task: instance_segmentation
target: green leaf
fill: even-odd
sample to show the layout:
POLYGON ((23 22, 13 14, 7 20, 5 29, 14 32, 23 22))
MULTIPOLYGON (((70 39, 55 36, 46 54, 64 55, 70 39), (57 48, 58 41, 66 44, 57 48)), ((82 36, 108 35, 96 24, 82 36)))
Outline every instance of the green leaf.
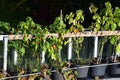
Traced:
POLYGON ((112 23, 114 24, 111 24, 111 28, 112 30, 116 30, 117 26, 116 23, 112 23))
POLYGON ((107 8, 112 8, 112 6, 110 2, 106 2, 105 5, 107 8))
POLYGON ((101 27, 99 23, 95 23, 97 24, 95 26, 97 30, 100 30, 100 26, 101 27))
POLYGON ((115 37, 113 37, 110 39, 110 43, 113 45, 114 45, 116 41, 115 37))
POLYGON ((27 21, 33 21, 31 17, 27 17, 26 20, 27 21))
POLYGON ((119 53, 120 53, 120 42, 116 47, 116 52, 119 53))
POLYGON ((75 19, 71 18, 69 20, 69 24, 72 24, 74 20, 75 19))
POLYGON ((20 53, 22 57, 25 53, 25 48, 23 46, 20 50, 21 53, 20 53))
POLYGON ((36 44, 35 46, 35 50, 36 52, 38 48, 38 44, 36 44))
POLYGON ((118 25, 120 28, 120 22, 119 20, 118 25))
POLYGON ((51 56, 53 60, 56 60, 56 57, 54 53, 52 53, 51 56))
POLYGON ((81 43, 85 40, 83 39, 85 38, 81 37, 79 38, 78 39, 78 43, 81 43))
POLYGON ((98 8, 94 6, 95 5, 91 3, 90 7, 89 8, 90 12, 95 14, 97 12, 98 8))
MULTIPOLYGON (((83 11, 82 10, 78 10, 76 11, 76 17, 75 18, 76 20, 80 20, 81 18, 83 18, 82 16, 83 16, 83 11)), ((84 19, 83 20, 84 20, 84 19)))

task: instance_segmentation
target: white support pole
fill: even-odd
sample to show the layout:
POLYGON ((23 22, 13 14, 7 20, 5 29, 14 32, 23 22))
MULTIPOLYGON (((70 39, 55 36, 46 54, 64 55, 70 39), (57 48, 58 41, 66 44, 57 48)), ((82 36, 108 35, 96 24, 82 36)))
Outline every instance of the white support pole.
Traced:
POLYGON ((69 40, 68 49, 68 60, 71 60, 72 56, 72 38, 70 36, 69 40))
POLYGON ((1 35, 0 36, 0 41, 3 41, 3 37, 5 36, 1 35))
MULTIPOLYGON (((42 59, 41 58, 41 63, 44 63, 45 61, 45 51, 42 51, 41 57, 42 59)), ((45 43, 45 39, 44 42, 43 44, 45 43)), ((45 45, 43 45, 43 46, 44 46, 45 45)))
POLYGON ((3 65, 3 69, 5 73, 7 70, 7 53, 8 47, 7 49, 8 43, 8 36, 6 36, 3 38, 4 42, 4 58, 3 61, 4 59, 3 65))
POLYGON ((42 51, 42 58, 41 63, 44 63, 45 61, 45 53, 46 52, 42 51))
POLYGON ((94 39, 95 39, 94 42, 94 58, 97 58, 98 52, 98 36, 95 36, 94 39))
POLYGON ((12 52, 13 56, 13 62, 15 66, 17 64, 17 60, 18 56, 17 52, 14 48, 12 52))

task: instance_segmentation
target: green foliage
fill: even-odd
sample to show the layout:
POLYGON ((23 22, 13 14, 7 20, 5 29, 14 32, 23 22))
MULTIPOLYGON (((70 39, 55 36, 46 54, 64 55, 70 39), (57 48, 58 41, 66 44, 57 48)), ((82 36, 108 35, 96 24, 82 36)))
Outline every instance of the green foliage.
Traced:
MULTIPOLYGON (((67 21, 70 26, 69 32, 71 32, 75 33, 75 34, 79 32, 84 31, 84 26, 83 28, 82 24, 84 20, 84 15, 82 10, 78 10, 74 13, 72 12, 68 15, 66 15, 65 19, 66 23, 67 21)), ((80 54, 79 54, 81 50, 82 46, 82 41, 83 43, 84 39, 83 37, 77 37, 73 38, 73 49, 75 53, 76 55, 77 53, 77 57, 80 61, 80 54)))
POLYGON ((71 14, 67 14, 65 18, 65 21, 68 22, 68 23, 70 27, 70 31, 68 32, 72 32, 76 33, 80 31, 84 31, 84 29, 82 25, 83 21, 84 21, 84 17, 83 12, 82 10, 78 10, 74 13, 72 12, 69 13, 71 14))
MULTIPOLYGON (((26 22, 23 21, 19 22, 18 27, 17 25, 17 29, 12 28, 13 35, 14 34, 23 34, 24 36, 24 37, 23 41, 18 40, 20 41, 18 42, 22 42, 17 46, 13 46, 16 47, 14 48, 20 47, 21 44, 21 53, 23 55, 24 54, 26 50, 24 49, 27 47, 31 48, 34 53, 38 53, 40 49, 38 48, 43 46, 44 34, 48 33, 48 31, 46 31, 46 28, 42 29, 42 26, 38 24, 35 23, 32 19, 33 18, 27 17, 26 20, 26 22), (30 35, 28 34, 35 35, 34 39, 29 40, 28 36, 30 35), (25 46, 28 45, 30 46, 25 46)), ((18 44, 13 41, 11 42, 15 44, 13 45, 18 44)), ((17 48, 19 49, 20 49, 20 48, 17 48)))
POLYGON ((120 37, 118 36, 111 36, 110 38, 110 42, 114 47, 115 45, 115 51, 116 55, 120 53, 120 41, 119 43, 120 37))
MULTIPOLYGON (((113 8, 110 2, 106 2, 105 4, 105 8, 104 8, 100 11, 98 12, 96 7, 92 4, 91 5, 89 8, 91 13, 94 13, 93 17, 94 23, 93 21, 92 25, 88 28, 91 29, 94 31, 112 31, 119 30, 120 28, 119 29, 120 23, 120 8, 118 7, 113 8)), ((103 52, 104 44, 109 40, 111 44, 115 46, 116 48, 116 52, 119 52, 119 46, 118 48, 119 40, 119 36, 113 36, 107 37, 109 36, 105 36, 101 38, 101 42, 99 54, 99 57, 101 57, 103 52)))
POLYGON ((120 42, 117 46, 116 44, 116 53, 120 53, 120 42))
POLYGON ((64 39, 63 35, 65 34, 66 30, 66 26, 62 19, 63 19, 62 15, 61 17, 56 17, 55 22, 54 20, 53 24, 52 24, 48 27, 50 28, 49 32, 52 33, 59 33, 59 37, 58 38, 53 36, 48 39, 46 39, 44 48, 45 49, 43 50, 48 52, 48 57, 52 60, 57 60, 59 63, 61 60, 61 54, 60 50, 62 49, 64 42, 63 43, 64 39))
POLYGON ((59 50, 61 50, 63 45, 63 41, 60 39, 62 38, 52 37, 50 38, 45 41, 45 45, 48 53, 48 57, 50 57, 50 59, 55 60, 59 59, 60 55, 59 54, 59 50))
POLYGON ((24 36, 23 40, 11 41, 9 41, 9 49, 12 48, 14 48, 17 52, 18 56, 18 60, 17 60, 18 62, 16 66, 18 71, 18 72, 25 71, 28 69, 31 72, 35 72, 40 70, 41 69, 40 64, 41 66, 40 61, 40 57, 38 56, 42 53, 39 51, 43 50, 45 35, 44 34, 48 33, 48 31, 45 27, 43 30, 43 28, 40 24, 36 24, 32 19, 33 18, 28 17, 27 16, 26 21, 22 21, 18 23, 20 24, 18 24, 16 29, 14 28, 12 28, 12 34, 23 34, 24 36), (33 35, 33 39, 29 39, 28 35, 29 37, 29 35, 33 35), (34 62, 37 62, 37 64, 34 64, 34 62))
POLYGON ((117 36, 113 36, 111 37, 110 38, 110 42, 112 45, 116 44, 119 39, 117 36))
POLYGON ((97 11, 97 8, 92 4, 89 8, 91 13, 93 13, 94 11, 93 20, 97 21, 91 25, 90 28, 93 29, 95 30, 93 31, 107 30, 114 30, 112 31, 116 30, 118 25, 117 26, 118 22, 116 22, 116 19, 120 19, 116 17, 116 13, 117 14, 115 10, 114 12, 112 6, 110 2, 106 2, 105 4, 105 8, 104 9, 99 12, 101 13, 97 13, 96 9, 97 11))
POLYGON ((54 23, 49 26, 51 34, 52 33, 57 33, 55 32, 60 33, 65 33, 66 25, 63 21, 63 19, 62 21, 63 17, 58 16, 60 17, 56 17, 54 22, 52 22, 54 23))
POLYGON ((11 27, 9 23, 0 21, 0 33, 2 34, 6 34, 10 33, 9 30, 10 32, 10 27, 11 27))
POLYGON ((62 49, 64 41, 62 40, 64 40, 63 33, 65 33, 65 26, 66 26, 62 20, 61 21, 60 17, 56 18, 56 19, 52 25, 50 25, 50 30, 51 28, 50 32, 47 27, 41 26, 40 24, 36 24, 32 19, 33 18, 28 17, 27 16, 26 21, 20 21, 19 24, 18 24, 16 29, 14 28, 11 29, 12 34, 23 34, 24 36, 23 40, 13 41, 9 41, 9 49, 12 48, 16 49, 17 50, 18 58, 18 62, 16 67, 17 67, 18 72, 25 71, 28 69, 31 72, 36 72, 40 70, 41 68, 40 66, 43 64, 40 64, 41 59, 40 59, 39 55, 41 55, 42 51, 47 52, 50 59, 51 60, 55 61, 56 64, 59 65, 58 63, 62 62, 60 61, 61 57, 60 59, 61 53, 59 51, 62 49), (46 39, 45 35, 51 32, 59 32, 59 38, 55 37, 54 36, 46 39), (29 39, 28 35, 33 35, 33 39, 29 39), (36 64, 33 62, 37 62, 37 64, 36 64), (59 29, 56 28, 59 27, 59 29))
POLYGON ((77 53, 77 58, 79 61, 81 57, 80 56, 80 52, 82 48, 82 44, 84 40, 84 38, 82 37, 78 38, 80 37, 75 37, 77 38, 73 38, 73 49, 75 53, 76 55, 77 53))

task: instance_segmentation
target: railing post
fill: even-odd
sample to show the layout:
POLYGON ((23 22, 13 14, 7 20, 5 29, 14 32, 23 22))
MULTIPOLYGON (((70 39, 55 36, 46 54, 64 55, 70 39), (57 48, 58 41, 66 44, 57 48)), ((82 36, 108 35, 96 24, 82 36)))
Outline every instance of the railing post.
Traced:
MULTIPOLYGON (((4 59, 3 66, 3 71, 6 72, 7 70, 7 53, 8 47, 7 49, 8 43, 8 36, 4 36, 6 37, 3 37, 4 43, 4 57, 3 61, 4 59)), ((5 74, 6 76, 6 73, 5 74)))
MULTIPOLYGON (((45 61, 45 52, 46 51, 42 50, 41 59, 42 57, 41 62, 42 63, 46 62, 45 61)), ((44 39, 43 46, 44 46, 45 41, 44 39)))
POLYGON ((98 52, 98 36, 95 36, 94 39, 94 58, 97 58, 98 52))
POLYGON ((68 60, 71 60, 72 56, 72 38, 70 36, 69 40, 68 49, 68 60))
POLYGON ((18 56, 16 49, 13 49, 12 51, 13 57, 13 62, 15 66, 17 64, 17 60, 18 56))
POLYGON ((46 52, 42 51, 42 58, 41 63, 44 63, 45 61, 45 53, 46 52))

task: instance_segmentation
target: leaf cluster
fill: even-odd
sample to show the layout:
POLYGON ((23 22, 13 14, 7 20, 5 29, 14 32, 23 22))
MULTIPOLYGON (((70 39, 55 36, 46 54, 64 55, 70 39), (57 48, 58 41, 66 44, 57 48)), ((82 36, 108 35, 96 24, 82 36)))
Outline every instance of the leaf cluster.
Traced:
MULTIPOLYGON (((120 8, 118 7, 114 7, 116 8, 112 7, 112 6, 110 2, 106 2, 105 4, 105 8, 104 8, 100 11, 98 11, 98 8, 93 5, 95 4, 91 4, 91 6, 89 8, 90 11, 93 15, 93 17, 92 17, 94 21, 90 27, 89 25, 89 29, 97 32, 98 31, 112 31, 119 30, 120 28, 120 24, 119 26, 120 22, 120 8)), ((115 45, 117 49, 116 50, 117 53, 119 50, 119 48, 117 48, 119 43, 119 36, 109 36, 111 37, 107 36, 103 36, 105 37, 101 37, 101 45, 99 53, 99 56, 101 56, 103 52, 104 44, 109 41, 110 41, 111 44, 115 45)))

